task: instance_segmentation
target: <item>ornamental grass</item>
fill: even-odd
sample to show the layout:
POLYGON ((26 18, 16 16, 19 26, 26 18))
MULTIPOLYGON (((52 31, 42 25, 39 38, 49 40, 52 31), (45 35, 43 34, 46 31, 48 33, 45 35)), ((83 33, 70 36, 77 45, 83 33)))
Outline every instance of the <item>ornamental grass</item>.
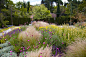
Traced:
POLYGON ((52 50, 51 52, 52 47, 51 49, 51 47, 47 47, 43 49, 43 47, 42 47, 38 50, 29 52, 27 55, 27 57, 50 57, 51 55, 52 50))
POLYGON ((19 33, 19 37, 17 38, 24 40, 30 40, 31 38, 38 39, 41 37, 41 33, 38 31, 32 26, 28 26, 28 28, 26 30, 19 33))
POLYGON ((80 40, 78 40, 74 42, 72 43, 74 44, 69 45, 67 48, 66 54, 62 57, 86 57, 86 39, 84 40, 78 39, 80 40))
POLYGON ((48 23, 41 21, 37 21, 39 22, 34 22, 32 23, 34 27, 35 26, 36 28, 40 27, 44 27, 50 25, 48 23))

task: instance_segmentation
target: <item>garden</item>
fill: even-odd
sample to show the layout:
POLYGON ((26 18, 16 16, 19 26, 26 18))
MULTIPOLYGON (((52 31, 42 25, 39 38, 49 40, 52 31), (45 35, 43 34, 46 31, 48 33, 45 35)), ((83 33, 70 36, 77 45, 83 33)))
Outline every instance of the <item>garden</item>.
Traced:
POLYGON ((33 25, 21 26, 17 28, 16 28, 10 32, 6 34, 5 34, 1 37, 0 44, 0 56, 3 57, 9 56, 12 57, 18 57, 16 56, 21 57, 56 57, 54 56, 59 57, 59 56, 62 57, 60 56, 66 57, 64 56, 69 57, 81 57, 81 56, 85 57, 86 51, 85 53, 86 49, 85 50, 86 46, 86 26, 83 28, 77 27, 78 25, 75 27, 70 27, 66 25, 63 25, 63 27, 60 27, 54 24, 50 24, 42 21, 35 21, 31 24, 33 25))
POLYGON ((14 2, 10 0, 0 0, 0 7, 3 7, 1 8, 0 9, 0 57, 86 57, 86 1, 84 0, 80 1, 74 0, 66 0, 69 2, 65 3, 61 1, 63 0, 42 0, 40 5, 38 4, 34 5, 30 5, 30 1, 27 2, 27 4, 24 0, 23 2, 20 1, 16 3, 12 3, 14 2), (53 5, 53 2, 56 3, 56 6, 53 5))

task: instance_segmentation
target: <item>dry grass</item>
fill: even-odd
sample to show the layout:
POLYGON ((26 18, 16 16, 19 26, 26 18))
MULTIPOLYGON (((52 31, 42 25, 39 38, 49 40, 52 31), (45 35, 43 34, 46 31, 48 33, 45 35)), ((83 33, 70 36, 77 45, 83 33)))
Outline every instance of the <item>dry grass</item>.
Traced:
POLYGON ((32 51, 26 55, 28 56, 26 57, 41 57, 39 56, 46 57, 50 57, 51 55, 51 49, 53 48, 47 47, 43 49, 43 47, 40 48, 40 49, 32 52, 32 51))
POLYGON ((39 31, 35 31, 37 30, 32 26, 28 26, 26 30, 19 33, 19 37, 18 38, 23 40, 27 40, 28 39, 29 40, 33 38, 35 39, 39 39, 41 37, 41 33, 39 31))
POLYGON ((41 21, 37 21, 39 22, 34 22, 32 23, 34 27, 35 26, 36 28, 40 27, 44 27, 50 25, 48 23, 41 21))
POLYGON ((76 41, 72 44, 67 47, 68 49, 66 53, 63 57, 65 56, 68 57, 86 57, 86 39, 84 40, 80 40, 80 39, 76 41))

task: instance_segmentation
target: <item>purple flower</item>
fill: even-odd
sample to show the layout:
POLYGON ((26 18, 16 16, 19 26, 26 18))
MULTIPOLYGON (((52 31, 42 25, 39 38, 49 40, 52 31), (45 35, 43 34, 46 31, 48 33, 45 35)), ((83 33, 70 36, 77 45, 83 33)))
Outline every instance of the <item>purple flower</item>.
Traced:
POLYGON ((27 55, 27 52, 26 53, 27 55))
POLYGON ((10 53, 12 52, 11 50, 10 53))
POLYGON ((45 42, 42 43, 45 44, 45 42))
POLYGON ((28 41, 29 41, 29 40, 28 39, 28 41))
POLYGON ((64 44, 63 41, 62 44, 64 44))
POLYGON ((40 45, 40 42, 39 43, 40 45))
POLYGON ((12 55, 11 53, 10 55, 12 55))

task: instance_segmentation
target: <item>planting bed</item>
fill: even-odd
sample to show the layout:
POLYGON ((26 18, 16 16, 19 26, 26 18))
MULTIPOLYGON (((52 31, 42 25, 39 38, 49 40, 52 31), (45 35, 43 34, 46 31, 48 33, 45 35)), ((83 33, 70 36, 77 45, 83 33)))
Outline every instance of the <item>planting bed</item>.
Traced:
POLYGON ((32 26, 27 25, 29 26, 20 27, 22 28, 20 29, 18 28, 12 31, 7 34, 3 35, 4 36, 0 37, 0 56, 3 57, 9 56, 12 57, 68 57, 70 54, 70 57, 71 57, 76 54, 78 55, 74 56, 75 57, 79 57, 83 55, 83 57, 85 57, 85 55, 86 53, 84 52, 83 51, 83 49, 86 50, 85 47, 86 46, 85 43, 86 33, 86 29, 82 28, 84 29, 82 29, 75 27, 76 28, 66 26, 60 27, 56 25, 51 24, 53 25, 51 25, 47 23, 43 22, 39 22, 41 21, 37 22, 33 22, 32 26), (79 47, 81 49, 79 50, 80 51, 76 50, 75 46, 79 47), (82 48, 77 45, 81 44, 79 45, 83 44, 82 46, 85 48, 82 48), (74 48, 72 49, 71 50, 71 45, 74 48), (79 54, 78 52, 83 52, 83 53, 79 54), (75 39, 79 39, 79 41, 78 41, 75 39), (71 53, 69 52, 70 50, 71 52, 71 53), (80 43, 78 44, 75 43, 80 43))

